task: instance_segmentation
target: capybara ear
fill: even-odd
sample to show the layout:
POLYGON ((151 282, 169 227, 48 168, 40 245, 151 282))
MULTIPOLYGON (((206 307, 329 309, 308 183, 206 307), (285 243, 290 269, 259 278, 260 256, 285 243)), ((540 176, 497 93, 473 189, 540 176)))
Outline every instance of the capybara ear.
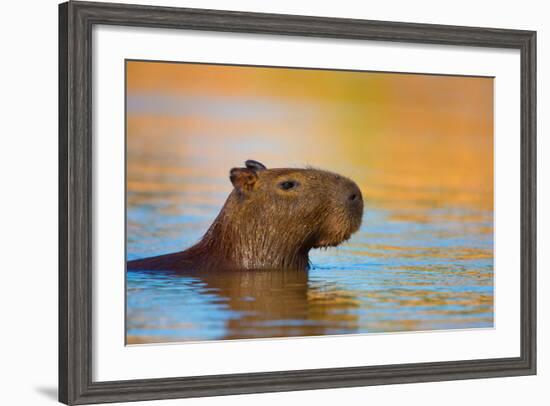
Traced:
POLYGON ((253 190, 255 184, 258 178, 258 177, 254 170, 247 168, 233 168, 230 172, 230 179, 235 188, 241 192, 253 190))
POLYGON ((254 160, 248 160, 245 162, 245 166, 249 169, 256 170, 254 171, 259 171, 267 169, 266 166, 259 162, 254 160))

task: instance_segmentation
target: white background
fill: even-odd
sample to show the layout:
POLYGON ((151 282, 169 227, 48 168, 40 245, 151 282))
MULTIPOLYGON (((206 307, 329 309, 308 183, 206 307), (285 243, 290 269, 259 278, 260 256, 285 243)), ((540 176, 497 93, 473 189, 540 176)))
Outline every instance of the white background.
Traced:
MULTIPOLYGON (((57 375, 57 63, 57 2, 43 0, 12 3, 3 6, 1 81, 2 119, 0 171, 2 183, 1 216, 2 240, 3 276, 1 285, 2 337, 0 344, 0 361, 3 383, 1 404, 31 405, 54 404, 57 375)), ((145 404, 222 405, 243 405, 293 403, 299 402, 329 404, 337 402, 403 403, 429 405, 462 405, 466 403, 516 404, 521 403, 542 404, 547 401, 550 382, 547 371, 550 361, 544 343, 550 319, 546 313, 550 303, 544 292, 548 290, 548 278, 544 271, 549 262, 547 253, 542 250, 549 231, 542 226, 550 218, 544 207, 550 204, 549 190, 542 187, 550 165, 542 162, 542 153, 548 149, 548 140, 543 137, 547 126, 543 116, 548 109, 548 81, 544 72, 549 71, 550 51, 548 45, 550 24, 543 2, 527 1, 515 2, 511 5, 496 1, 456 2, 400 1, 370 2, 348 1, 330 2, 287 0, 246 0, 159 1, 147 0, 148 4, 154 4, 361 18, 531 29, 539 30, 538 63, 539 158, 539 375, 535 377, 513 378, 345 389, 155 402, 145 404)))

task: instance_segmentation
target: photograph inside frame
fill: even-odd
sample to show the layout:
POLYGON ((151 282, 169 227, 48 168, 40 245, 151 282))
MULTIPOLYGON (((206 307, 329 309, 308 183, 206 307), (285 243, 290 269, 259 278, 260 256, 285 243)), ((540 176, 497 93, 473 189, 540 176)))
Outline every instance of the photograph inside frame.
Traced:
POLYGON ((494 262, 493 77, 488 77, 212 64, 162 61, 126 60, 126 341, 127 345, 157 343, 489 328, 494 326, 494 262))

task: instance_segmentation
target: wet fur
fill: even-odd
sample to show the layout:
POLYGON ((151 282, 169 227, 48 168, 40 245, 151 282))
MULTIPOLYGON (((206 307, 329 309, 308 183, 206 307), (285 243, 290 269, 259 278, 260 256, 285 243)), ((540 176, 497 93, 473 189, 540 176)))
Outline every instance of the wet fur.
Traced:
POLYGON ((219 214, 200 241, 185 251, 127 262, 128 269, 167 270, 219 270, 242 269, 309 269, 309 251, 314 248, 335 246, 348 239, 360 227, 363 208, 361 193, 354 182, 337 174, 313 168, 299 169, 264 169, 263 165, 252 161, 247 161, 247 168, 233 168, 229 174, 234 187, 219 214), (280 182, 289 181, 297 182, 298 186, 291 190, 282 190, 280 182), (352 201, 352 195, 358 196, 352 201))

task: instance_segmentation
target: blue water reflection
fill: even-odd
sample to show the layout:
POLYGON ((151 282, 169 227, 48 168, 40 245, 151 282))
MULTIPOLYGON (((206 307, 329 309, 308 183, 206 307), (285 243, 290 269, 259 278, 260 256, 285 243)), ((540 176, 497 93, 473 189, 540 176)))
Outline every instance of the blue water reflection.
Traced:
MULTIPOLYGON (((325 250, 315 250, 311 256, 312 268, 309 272, 248 272, 177 275, 169 272, 130 271, 127 275, 127 343, 143 343, 177 341, 385 332, 488 327, 493 326, 493 234, 486 232, 492 228, 492 214, 471 209, 453 210, 434 209, 421 211, 424 217, 438 220, 430 222, 395 220, 393 211, 367 205, 361 230, 347 243, 337 248, 325 250)), ((157 203, 131 205, 128 214, 129 232, 128 259, 178 250, 190 245, 200 237, 219 208, 214 204, 197 204, 192 213, 179 214, 170 210, 170 204, 159 199, 157 203)))

